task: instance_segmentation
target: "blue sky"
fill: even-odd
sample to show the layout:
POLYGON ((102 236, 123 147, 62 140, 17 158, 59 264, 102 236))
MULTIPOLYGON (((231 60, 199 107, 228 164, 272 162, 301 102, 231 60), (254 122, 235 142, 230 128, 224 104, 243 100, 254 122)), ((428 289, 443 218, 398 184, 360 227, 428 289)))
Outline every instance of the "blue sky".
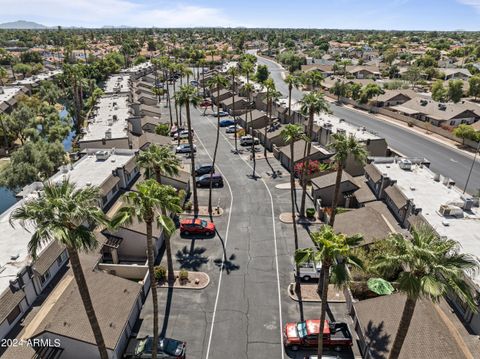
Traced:
POLYGON ((34 21, 47 25, 80 26, 93 27, 107 25, 115 25, 171 27, 198 26, 294 27, 365 29, 379 29, 460 30, 480 30, 480 0, 302 0, 238 0, 234 1, 216 0, 185 0, 181 1, 149 0, 0 0, 0 22, 14 21, 19 19, 34 21))

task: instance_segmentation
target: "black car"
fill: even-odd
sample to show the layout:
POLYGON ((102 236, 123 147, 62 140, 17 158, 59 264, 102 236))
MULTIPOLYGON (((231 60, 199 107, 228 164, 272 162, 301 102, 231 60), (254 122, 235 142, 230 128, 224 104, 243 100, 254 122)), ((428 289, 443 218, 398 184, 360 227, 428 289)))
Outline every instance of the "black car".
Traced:
MULTIPOLYGON (((157 358, 162 359, 172 359, 170 358, 185 359, 186 357, 186 343, 181 341, 169 338, 159 338, 158 343, 157 358)), ((151 353, 152 353, 153 338, 149 336, 138 341, 135 348, 135 352, 133 358, 148 359, 152 357, 151 353)))
POLYGON ((221 175, 216 173, 212 174, 205 174, 201 176, 196 178, 196 183, 197 187, 205 187, 210 186, 210 179, 212 182, 212 186, 215 187, 219 187, 223 186, 223 179, 221 175))
POLYGON ((203 164, 199 166, 195 169, 195 175, 197 176, 201 176, 205 174, 209 174, 211 171, 213 167, 213 165, 211 164, 203 164))

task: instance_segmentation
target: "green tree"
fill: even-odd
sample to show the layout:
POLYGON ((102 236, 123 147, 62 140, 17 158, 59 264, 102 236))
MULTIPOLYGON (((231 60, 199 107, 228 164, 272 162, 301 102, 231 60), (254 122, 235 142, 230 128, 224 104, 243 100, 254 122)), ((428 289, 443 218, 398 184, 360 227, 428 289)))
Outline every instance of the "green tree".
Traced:
POLYGON ((463 124, 458 125, 453 131, 453 134, 457 137, 461 138, 462 139, 462 143, 464 146, 465 140, 466 139, 470 139, 475 141, 478 140, 479 135, 471 125, 463 124))
POLYGON ((170 127, 168 124, 164 123, 160 123, 156 125, 155 129, 155 133, 158 135, 165 136, 169 136, 170 134, 170 127))
POLYGON ((352 99, 356 101, 357 100, 360 98, 362 86, 358 83, 352 83, 348 85, 347 92, 352 99))
MULTIPOLYGON (((328 287, 330 282, 339 287, 346 285, 350 280, 350 275, 347 265, 362 269, 363 264, 353 253, 353 247, 359 244, 362 240, 361 235, 348 236, 341 234, 336 234, 334 229, 330 225, 325 225, 317 232, 312 232, 310 236, 315 247, 298 249, 295 253, 295 263, 302 264, 307 262, 322 263, 322 272, 326 274, 320 277, 318 283, 317 291, 321 297, 321 303, 320 326, 319 333, 323 333, 325 322, 328 303, 328 287)), ((323 352, 323 340, 319 334, 317 356, 321 359, 323 352)))
POLYGON ((444 88, 442 80, 438 80, 433 83, 431 91, 432 93, 432 99, 435 101, 443 102, 444 101, 447 94, 447 90, 444 88))
POLYGON ((324 79, 324 78, 321 72, 317 71, 311 71, 309 72, 304 74, 302 81, 303 85, 307 85, 310 86, 313 90, 317 90, 321 85, 321 84, 324 79))
POLYGON ((414 90, 416 86, 416 85, 421 78, 422 74, 421 68, 420 67, 416 65, 411 65, 403 75, 407 81, 409 81, 413 87, 414 90))
POLYGON ((294 87, 298 88, 300 84, 301 83, 299 74, 298 74, 292 73, 294 74, 288 74, 284 80, 285 82, 288 86, 288 117, 290 121, 291 119, 291 109, 292 91, 294 87))
POLYGON ((330 90, 331 93, 337 96, 337 101, 340 102, 340 97, 345 97, 347 93, 347 87, 343 81, 337 80, 334 84, 334 85, 330 90))
POLYGON ((329 225, 333 227, 335 219, 339 196, 340 187, 343 170, 349 157, 353 157, 356 162, 363 165, 366 161, 368 154, 363 143, 359 142, 352 134, 348 136, 342 133, 336 133, 331 135, 332 141, 327 148, 331 149, 335 153, 333 157, 337 171, 332 204, 332 210, 329 222, 329 225))
POLYGON ((383 91, 379 85, 375 83, 371 83, 364 86, 361 91, 359 101, 364 104, 374 97, 378 96, 383 93, 383 91))
MULTIPOLYGON (((325 99, 323 93, 319 92, 311 92, 303 96, 302 100, 300 101, 302 114, 308 117, 308 121, 306 134, 308 137, 312 136, 314 120, 315 115, 322 113, 329 113, 330 109, 328 103, 325 99)), ((311 142, 306 140, 305 149, 305 158, 301 176, 302 191, 300 213, 300 217, 305 217, 305 210, 307 178, 307 170, 309 167, 309 159, 311 151, 311 142)), ((293 171, 294 164, 291 161, 291 171, 293 171)))
MULTIPOLYGON (((287 124, 283 130, 281 131, 281 135, 284 141, 290 148, 290 152, 291 162, 294 163, 294 148, 295 142, 302 139, 309 142, 309 139, 304 133, 301 126, 297 124, 287 124)), ((298 250, 298 234, 296 220, 296 200, 295 175, 295 171, 292 169, 290 172, 290 181, 291 203, 291 213, 293 226, 294 236, 295 250, 298 250)), ((296 274, 296 284, 295 289, 298 294, 300 290, 300 276, 296 274)), ((296 264, 297 274, 299 273, 299 267, 298 263, 296 264)))
POLYGON ((24 79, 28 73, 29 75, 32 71, 32 66, 28 64, 20 63, 13 65, 13 71, 16 73, 21 73, 24 79))
POLYGON ((155 252, 153 240, 153 224, 159 225, 168 237, 175 232, 175 225, 172 219, 166 215, 161 213, 167 210, 177 211, 179 204, 179 200, 173 187, 161 185, 153 179, 150 179, 137 185, 137 191, 130 191, 123 195, 125 206, 120 209, 114 217, 111 222, 112 227, 116 228, 124 224, 129 224, 135 219, 146 225, 146 237, 149 276, 150 276, 152 298, 153 304, 153 331, 152 354, 153 359, 157 358, 157 350, 159 330, 158 323, 158 304, 157 285, 154 272, 155 256, 155 252))
POLYGON ((6 69, 4 67, 0 66, 0 86, 4 86, 8 79, 8 73, 6 69))
POLYGON ((106 225, 107 221, 103 212, 98 206, 100 199, 100 189, 90 186, 77 190, 74 185, 67 180, 57 184, 45 182, 42 194, 36 198, 29 200, 12 212, 10 222, 13 227, 18 222, 23 227, 28 230, 35 228, 28 246, 28 250, 32 257, 36 258, 39 249, 50 241, 56 241, 65 246, 68 253, 71 267, 98 349, 101 359, 109 359, 102 332, 93 305, 78 253, 92 251, 98 244, 93 229, 98 225, 106 225))
POLYGON ((415 309, 417 301, 422 297, 436 302, 448 293, 454 293, 462 299, 474 313, 478 309, 465 278, 465 271, 478 270, 478 264, 474 257, 469 255, 460 253, 460 247, 457 242, 449 239, 441 239, 431 228, 424 226, 412 227, 412 239, 405 238, 400 234, 393 235, 388 239, 392 244, 390 253, 382 253, 377 258, 374 268, 382 272, 400 271, 397 289, 407 296, 395 338, 389 354, 389 359, 395 359, 399 358, 415 309))
MULTIPOLYGON (((217 95, 217 100, 220 95, 220 90, 228 85, 228 81, 222 74, 218 74, 213 75, 208 82, 208 87, 216 89, 217 95)), ((217 111, 217 119, 216 136, 215 145, 212 163, 212 169, 210 174, 212 177, 215 170, 216 158, 217 156, 220 131, 220 111, 219 104, 218 102, 217 111)), ((210 182, 209 189, 208 212, 211 218, 213 218, 212 193, 212 186, 213 184, 211 179, 210 182)))
POLYGON ((267 66, 265 65, 259 65, 258 64, 256 73, 255 75, 256 81, 262 84, 269 78, 270 73, 267 66))
POLYGON ((473 96, 475 98, 475 102, 480 95, 480 75, 474 75, 476 76, 472 76, 469 80, 469 96, 473 96))
POLYGON ((195 154, 193 151, 193 139, 191 119, 190 106, 197 107, 201 99, 197 95, 195 87, 188 85, 183 85, 180 90, 176 95, 176 100, 180 107, 184 106, 186 111, 188 132, 188 140, 191 150, 191 171, 193 194, 193 201, 194 211, 195 215, 198 215, 198 209, 199 211, 198 203, 197 190, 195 172, 195 154))
POLYGON ((463 82, 460 80, 450 80, 448 83, 447 95, 450 101, 457 103, 460 101, 464 94, 463 91, 463 82))

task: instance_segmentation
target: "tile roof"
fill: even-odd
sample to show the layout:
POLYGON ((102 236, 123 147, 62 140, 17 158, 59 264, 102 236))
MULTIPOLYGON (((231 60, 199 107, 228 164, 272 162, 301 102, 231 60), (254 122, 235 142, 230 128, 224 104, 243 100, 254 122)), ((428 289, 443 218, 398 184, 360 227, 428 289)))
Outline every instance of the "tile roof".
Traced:
POLYGON ((57 241, 52 241, 46 249, 40 254, 36 260, 33 265, 34 270, 41 275, 45 273, 61 254, 65 250, 65 246, 61 244, 57 241))

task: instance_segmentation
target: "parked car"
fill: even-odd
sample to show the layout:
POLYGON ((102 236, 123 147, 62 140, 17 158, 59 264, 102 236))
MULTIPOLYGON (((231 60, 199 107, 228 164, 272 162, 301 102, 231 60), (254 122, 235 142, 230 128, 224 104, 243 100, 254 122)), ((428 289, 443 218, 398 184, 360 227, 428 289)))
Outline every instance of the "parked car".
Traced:
POLYGON ((190 85, 195 86, 195 87, 199 86, 199 85, 198 81, 194 80, 192 80, 191 82, 190 80, 190 85))
POLYGON ((204 164, 196 166, 195 173, 196 176, 201 176, 207 174, 208 174, 211 172, 213 165, 211 164, 204 164))
MULTIPOLYGON (((192 148, 190 148, 190 144, 182 144, 176 147, 176 153, 190 153, 192 152, 192 148)), ((193 151, 195 154, 196 150, 196 146, 197 145, 193 144, 193 151)))
POLYGON ((224 119, 219 121, 219 126, 222 127, 226 127, 230 126, 235 125, 235 121, 232 119, 224 119))
MULTIPOLYGON (((300 322, 295 322, 287 323, 284 328, 284 343, 285 347, 295 351, 303 347, 317 347, 319 334, 320 320, 308 320, 300 322)), ((326 347, 331 347, 337 350, 341 350, 342 347, 348 347, 353 345, 352 336, 347 324, 342 322, 330 322, 326 319, 323 334, 323 345, 326 347)))
POLYGON ((180 221, 180 233, 184 235, 197 234, 204 234, 207 236, 212 236, 215 232, 215 224, 212 222, 208 222, 204 220, 197 218, 191 219, 184 219, 180 221))
POLYGON ((196 183, 197 187, 205 187, 210 186, 210 181, 212 181, 212 186, 215 187, 219 187, 223 186, 223 179, 221 175, 216 173, 211 174, 210 173, 197 177, 196 178, 196 183))
MULTIPOLYGON (((169 338, 159 338, 158 343, 157 358, 162 359, 171 359, 175 358, 180 359, 186 359, 186 342, 181 341, 169 338)), ((136 346, 134 350, 133 358, 146 359, 152 357, 153 338, 149 336, 145 337, 145 338, 138 340, 136 346)))
POLYGON ((185 130, 185 128, 183 127, 179 127, 175 125, 173 125, 170 129, 170 136, 174 136, 177 132, 185 130))
POLYGON ((206 99, 204 100, 200 103, 200 107, 209 107, 213 104, 212 103, 210 100, 206 99))
POLYGON ((321 263, 315 264, 311 262, 307 262, 299 266, 299 273, 296 272, 296 265, 294 268, 294 272, 296 277, 297 275, 303 280, 308 281, 313 278, 317 279, 320 277, 321 267, 321 263))
POLYGON ((226 128, 226 132, 227 134, 230 133, 240 132, 242 129, 242 127, 237 124, 238 125, 233 125, 229 126, 226 128))
MULTIPOLYGON (((173 137, 175 138, 173 139, 178 139, 180 136, 180 139, 188 139, 188 130, 183 130, 176 132, 173 137)), ((193 132, 193 128, 191 131, 193 137, 194 130, 193 132)))
POLYGON ((218 117, 218 116, 223 117, 228 116, 229 114, 228 112, 224 111, 221 111, 214 113, 213 116, 218 117))
MULTIPOLYGON (((340 356, 336 355, 322 355, 322 358, 320 359, 341 359, 340 356)), ((308 355, 303 358, 305 359, 318 359, 318 356, 316 355, 308 355)))
POLYGON ((257 145, 260 143, 259 139, 250 135, 245 135, 240 138, 240 145, 243 146, 251 146, 252 144, 257 145))

